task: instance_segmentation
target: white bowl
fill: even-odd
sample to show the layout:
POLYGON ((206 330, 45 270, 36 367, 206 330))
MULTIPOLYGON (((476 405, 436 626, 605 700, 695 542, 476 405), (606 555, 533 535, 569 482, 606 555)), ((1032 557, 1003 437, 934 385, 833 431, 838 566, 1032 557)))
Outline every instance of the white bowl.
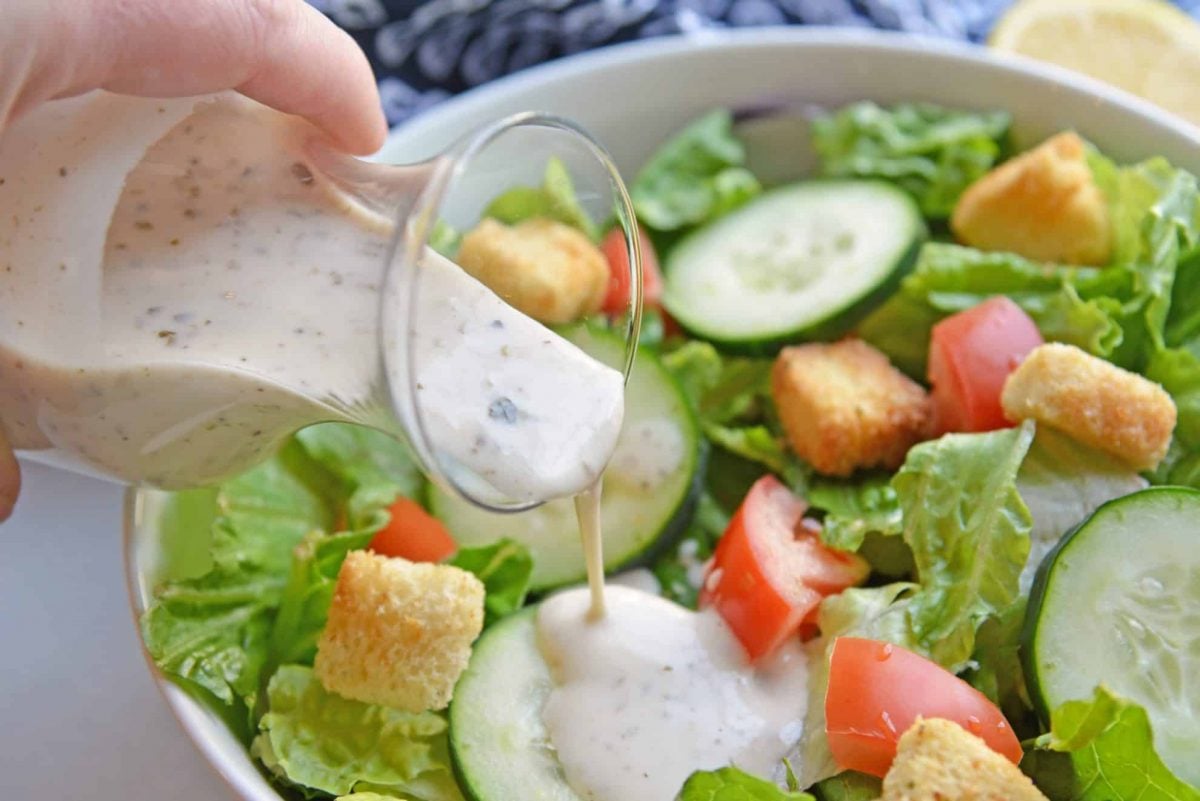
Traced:
MULTIPOLYGON (((658 144, 690 119, 714 107, 744 108, 785 101, 834 106, 865 98, 885 103, 922 99, 956 107, 1006 109, 1013 114, 1015 142, 1022 148, 1063 129, 1075 129, 1122 162, 1161 154, 1180 166, 1200 173, 1200 131, 1138 99, 1063 70, 969 46, 884 33, 823 29, 778 29, 650 40, 592 52, 521 72, 448 101, 393 133, 380 156, 402 162, 430 157, 466 131, 513 112, 530 109, 557 113, 579 121, 607 146, 626 175, 630 176, 658 144)), ((246 801, 275 801, 279 797, 221 721, 165 679, 148 660, 166 700, 188 735, 236 794, 246 801)), ((130 490, 126 518, 127 571, 132 607, 138 616, 149 601, 150 581, 156 559, 156 527, 164 493, 130 490)), ((752 167, 776 177, 799 176, 808 166, 802 134, 795 125, 757 127, 752 145, 752 167)))

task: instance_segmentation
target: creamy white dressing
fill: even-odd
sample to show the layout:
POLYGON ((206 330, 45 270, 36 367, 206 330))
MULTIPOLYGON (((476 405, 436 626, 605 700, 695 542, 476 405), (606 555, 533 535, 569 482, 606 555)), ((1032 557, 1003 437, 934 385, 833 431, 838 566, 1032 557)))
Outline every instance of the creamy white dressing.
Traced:
MULTIPOLYGON (((392 224, 355 206, 305 164, 305 125, 234 96, 203 102, 190 115, 164 105, 162 114, 180 120, 155 142, 127 175, 103 239, 98 230, 72 240, 74 222, 54 217, 80 193, 97 192, 98 204, 88 215, 105 215, 102 179, 88 170, 122 141, 111 115, 124 113, 143 127, 154 123, 153 102, 100 97, 51 105, 41 119, 23 120, 0 142, 0 208, 11 211, 0 218, 0 416, 18 450, 63 450, 120 479, 174 487, 213 481, 250 466, 304 424, 333 419, 380 423, 391 414, 389 396, 408 391, 409 375, 393 371, 384 378, 381 338, 392 347, 403 341, 402 331, 380 338, 380 295, 392 224), (62 140, 40 151, 34 132, 40 123, 62 140), (48 159, 79 152, 89 161, 57 165, 48 159), (84 251, 102 241, 102 256, 84 251), (29 203, 41 193, 52 202, 29 203)), ((443 462, 464 468, 511 498, 530 501, 570 495, 592 485, 615 446, 621 423, 622 377, 514 309, 445 259, 428 250, 422 268, 414 370, 422 421, 443 462)))
POLYGON ((601 505, 602 481, 598 480, 593 486, 575 496, 575 505, 585 559, 590 600, 587 615, 589 621, 601 620, 606 614, 604 568, 601 520, 601 505))
POLYGON ((601 619, 584 621, 590 607, 590 594, 584 589, 564 591, 545 600, 537 613, 540 644, 555 681, 542 714, 568 782, 587 801, 672 801, 691 772, 733 764, 759 776, 778 777, 784 755, 798 742, 806 707, 807 668, 800 643, 789 643, 758 669, 748 669, 739 643, 714 611, 693 612, 660 597, 622 586, 609 586, 606 592, 607 614, 601 619))

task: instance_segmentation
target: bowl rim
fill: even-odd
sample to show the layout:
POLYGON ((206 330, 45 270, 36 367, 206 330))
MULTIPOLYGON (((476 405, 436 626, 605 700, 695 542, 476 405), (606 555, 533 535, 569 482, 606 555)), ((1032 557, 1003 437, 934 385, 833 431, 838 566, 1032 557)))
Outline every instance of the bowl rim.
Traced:
MULTIPOLYGON (((1015 54, 994 51, 980 45, 925 35, 870 29, 811 26, 721 29, 654 37, 606 46, 530 67, 470 89, 435 106, 393 129, 375 158, 385 158, 405 140, 422 138, 423 130, 441 125, 442 118, 459 116, 501 101, 504 97, 526 89, 528 85, 564 81, 609 65, 655 59, 670 59, 682 54, 704 51, 788 47, 853 49, 915 57, 942 59, 952 63, 968 62, 986 69, 997 69, 1091 95, 1128 115, 1132 115, 1194 144, 1200 151, 1200 128, 1136 95, 1067 69, 1015 54)), ((263 801, 262 788, 266 781, 258 770, 250 780, 244 772, 232 769, 205 733, 210 715, 160 671, 145 647, 139 622, 150 593, 143 580, 134 538, 149 497, 143 489, 131 486, 124 491, 122 543, 126 590, 139 646, 151 676, 173 717, 219 779, 242 801, 263 801)))
POLYGON ((987 69, 992 68, 1088 94, 1200 145, 1200 127, 1132 93, 1070 69, 1013 53, 993 50, 981 44, 948 39, 932 35, 863 28, 806 26, 706 30, 624 42, 570 55, 515 72, 471 88, 395 126, 375 158, 385 158, 405 140, 421 138, 425 130, 440 125, 442 117, 468 115, 477 108, 492 105, 534 83, 561 82, 609 65, 646 60, 670 59, 679 55, 709 49, 755 49, 777 47, 826 47, 836 49, 855 48, 866 51, 970 63, 987 69))

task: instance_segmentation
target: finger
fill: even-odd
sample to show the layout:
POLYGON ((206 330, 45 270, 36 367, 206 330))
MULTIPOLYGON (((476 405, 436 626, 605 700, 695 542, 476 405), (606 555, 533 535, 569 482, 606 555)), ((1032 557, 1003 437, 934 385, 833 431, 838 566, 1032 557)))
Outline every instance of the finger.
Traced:
POLYGON ((3 427, 0 427, 0 522, 4 521, 11 515, 20 487, 20 475, 19 466, 15 456, 8 443, 3 427))
POLYGON ((270 27, 256 60, 258 68, 254 75, 238 87, 243 93, 268 105, 309 119, 348 152, 367 154, 379 149, 387 135, 387 126, 372 71, 363 52, 348 34, 337 28, 324 16, 306 4, 295 5, 288 3, 285 7, 299 11, 283 11, 282 25, 270 27))
POLYGON ((158 97, 196 95, 233 88, 278 110, 306 117, 344 150, 355 153, 371 153, 383 143, 387 130, 371 68, 358 45, 324 16, 300 0, 96 0, 71 26, 74 30, 72 54, 54 54, 69 59, 65 87, 55 95, 63 96, 101 87, 119 93, 158 97))

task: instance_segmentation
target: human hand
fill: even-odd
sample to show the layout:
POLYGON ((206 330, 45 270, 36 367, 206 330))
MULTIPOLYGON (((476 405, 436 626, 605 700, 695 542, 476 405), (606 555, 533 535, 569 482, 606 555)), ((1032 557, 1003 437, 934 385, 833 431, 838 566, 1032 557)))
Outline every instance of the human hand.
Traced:
POLYGON ((181 97, 233 89, 278 110, 308 118, 344 151, 359 154, 371 153, 382 145, 387 130, 373 76, 364 54, 347 34, 301 0, 5 0, 0 5, 0 128, 46 100, 77 95, 95 89, 152 97, 181 97))
POLYGON ((20 476, 18 464, 12 450, 9 446, 2 424, 0 427, 0 523, 10 516, 20 488, 20 476))

